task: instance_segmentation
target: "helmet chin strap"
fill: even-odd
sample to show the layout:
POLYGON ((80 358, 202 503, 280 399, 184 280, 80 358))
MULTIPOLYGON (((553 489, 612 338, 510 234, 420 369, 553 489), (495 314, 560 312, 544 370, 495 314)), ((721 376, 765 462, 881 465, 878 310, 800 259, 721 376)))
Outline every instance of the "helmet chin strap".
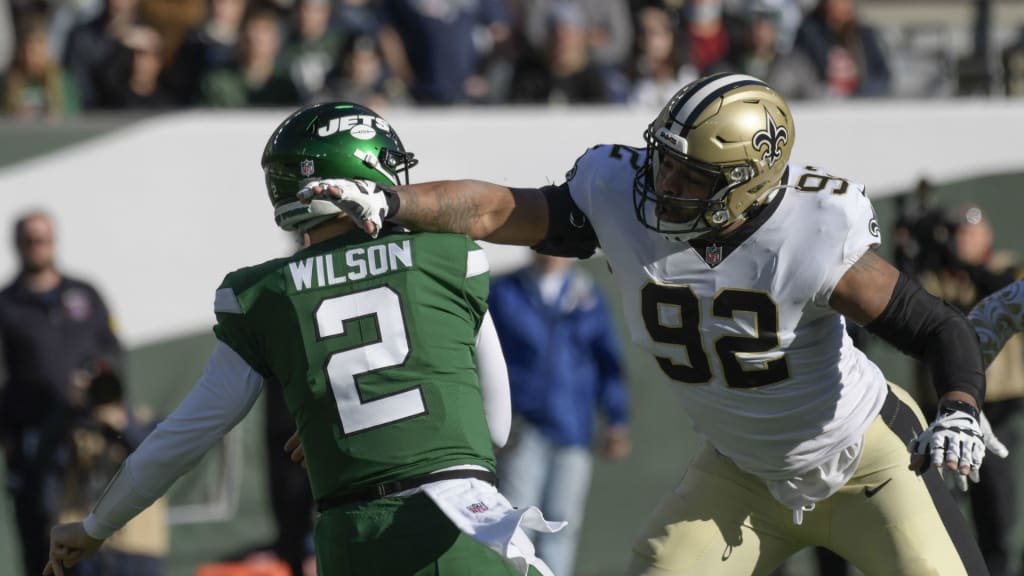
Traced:
POLYGON ((313 200, 307 205, 296 201, 275 208, 275 216, 286 216, 278 223, 281 228, 288 231, 305 232, 318 225, 336 217, 343 211, 331 202, 323 200, 313 200))
POLYGON ((766 196, 764 204, 770 203, 775 197, 779 191, 790 188, 795 189, 799 187, 792 184, 783 184, 781 183, 769 189, 766 196))
POLYGON ((323 217, 315 218, 301 222, 296 226, 296 230, 300 232, 307 232, 326 222, 335 218, 337 216, 327 216, 323 217))
MULTIPOLYGON (((711 218, 713 226, 699 234, 694 235, 690 238, 684 239, 688 240, 694 237, 698 237, 708 234, 714 235, 718 233, 739 221, 748 219, 754 213, 774 200, 780 190, 788 188, 798 188, 794 185, 781 183, 768 189, 762 200, 751 206, 740 218, 732 222, 728 222, 728 210, 723 206, 713 211, 711 218), (713 225, 719 224, 716 220, 720 217, 722 225, 718 226, 713 225)), ((671 240, 685 240, 680 238, 676 237, 666 236, 671 240)))
POLYGON ((795 189, 799 187, 791 184, 784 184, 780 183, 770 188, 763 197, 763 201, 758 203, 758 206, 763 206, 772 202, 780 191, 789 188, 795 189))
POLYGON ((755 202, 744 212, 743 217, 748 217, 752 211, 755 211, 772 202, 780 191, 787 188, 797 188, 797 185, 785 184, 780 183, 769 188, 763 195, 760 200, 755 202))

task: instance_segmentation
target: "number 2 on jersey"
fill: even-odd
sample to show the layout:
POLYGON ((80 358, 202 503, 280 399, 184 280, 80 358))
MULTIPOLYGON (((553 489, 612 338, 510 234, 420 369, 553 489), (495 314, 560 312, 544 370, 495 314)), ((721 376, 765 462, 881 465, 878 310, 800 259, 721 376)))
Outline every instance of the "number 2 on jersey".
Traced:
MULTIPOLYGON (((778 346, 778 307, 767 293, 747 290, 725 289, 716 294, 712 303, 712 314, 719 318, 735 318, 736 313, 745 312, 754 314, 754 336, 722 336, 715 342, 714 349, 721 365, 724 378, 728 386, 734 388, 753 388, 777 383, 789 378, 789 368, 784 355, 765 361, 761 369, 744 369, 738 358, 738 354, 770 352, 778 346)), ((690 384, 707 384, 713 376, 702 338, 700 305, 698 297, 689 286, 672 286, 648 284, 641 291, 642 316, 648 332, 655 342, 680 346, 686 350, 689 365, 675 363, 670 358, 656 357, 659 366, 671 379, 690 384)))
POLYGON ((364 400, 357 381, 360 375, 402 365, 409 355, 409 344, 399 295, 387 286, 326 299, 317 308, 315 314, 318 336, 320 340, 343 335, 358 319, 373 316, 376 321, 379 338, 375 341, 344 350, 331 355, 325 367, 326 376, 334 394, 343 432, 349 434, 374 428, 422 414, 426 412, 421 390, 417 386, 368 401, 364 400))

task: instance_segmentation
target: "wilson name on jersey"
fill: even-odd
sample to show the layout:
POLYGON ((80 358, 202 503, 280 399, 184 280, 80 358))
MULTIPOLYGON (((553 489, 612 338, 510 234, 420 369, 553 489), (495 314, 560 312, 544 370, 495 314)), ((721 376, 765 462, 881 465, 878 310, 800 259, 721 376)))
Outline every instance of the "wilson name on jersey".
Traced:
POLYGON ((280 385, 302 440, 315 498, 364 485, 417 476, 448 466, 471 464, 495 467, 474 357, 476 336, 485 311, 490 278, 485 253, 465 236, 444 234, 386 234, 373 241, 358 232, 314 245, 290 256, 228 274, 216 294, 217 337, 237 352, 272 385, 280 385))
POLYGON ((830 294, 845 271, 868 250, 881 243, 873 209, 861 186, 810 167, 789 166, 782 187, 760 212, 732 235, 717 241, 674 242, 643 226, 635 217, 632 194, 634 175, 644 159, 645 150, 616 145, 593 147, 578 160, 567 181, 573 200, 592 222, 618 284, 632 341, 652 354, 665 375, 673 381, 696 428, 719 450, 743 469, 766 479, 785 479, 817 466, 860 438, 881 407, 887 388, 881 371, 855 347, 846 332, 844 319, 828 305, 830 294))

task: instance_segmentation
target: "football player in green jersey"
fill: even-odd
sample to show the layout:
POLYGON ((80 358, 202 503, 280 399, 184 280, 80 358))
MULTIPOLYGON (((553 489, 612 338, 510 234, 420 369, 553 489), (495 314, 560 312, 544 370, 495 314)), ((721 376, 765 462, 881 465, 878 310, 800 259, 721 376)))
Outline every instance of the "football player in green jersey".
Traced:
POLYGON ((84 522, 57 526, 52 531, 49 563, 44 573, 61 575, 165 491, 249 411, 264 386, 281 386, 305 453, 309 479, 319 512, 314 529, 319 575, 463 575, 550 574, 521 529, 558 530, 534 508, 514 509, 496 489, 492 446, 506 442, 511 419, 507 374, 498 341, 486 309, 490 273, 484 252, 465 235, 411 232, 393 227, 372 240, 331 202, 298 203, 295 194, 310 179, 348 177, 392 185, 408 182, 408 170, 417 163, 388 123, 373 111, 352 103, 329 103, 304 108, 283 121, 266 144, 262 164, 278 227, 308 234, 309 246, 293 255, 229 273, 215 295, 217 343, 203 374, 189 395, 127 461, 84 522))

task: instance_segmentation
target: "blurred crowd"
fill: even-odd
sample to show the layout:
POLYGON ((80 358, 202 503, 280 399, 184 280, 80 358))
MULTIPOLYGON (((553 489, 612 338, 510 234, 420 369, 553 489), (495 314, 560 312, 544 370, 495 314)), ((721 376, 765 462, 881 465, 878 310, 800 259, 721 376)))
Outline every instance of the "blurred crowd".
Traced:
MULTIPOLYGON (((19 118, 60 117, 101 110, 156 110, 189 107, 291 106, 333 99, 355 100, 375 108, 397 105, 620 103, 659 105, 681 85, 708 72, 737 71, 762 77, 790 99, 868 97, 893 95, 890 53, 877 30, 861 20, 854 0, 12 0, 0 7, 0 70, 4 70, 2 112, 19 118)), ((1021 68, 1010 50, 1004 65, 1009 69, 1021 68)), ((933 86, 921 85, 922 96, 933 94, 933 86)))

